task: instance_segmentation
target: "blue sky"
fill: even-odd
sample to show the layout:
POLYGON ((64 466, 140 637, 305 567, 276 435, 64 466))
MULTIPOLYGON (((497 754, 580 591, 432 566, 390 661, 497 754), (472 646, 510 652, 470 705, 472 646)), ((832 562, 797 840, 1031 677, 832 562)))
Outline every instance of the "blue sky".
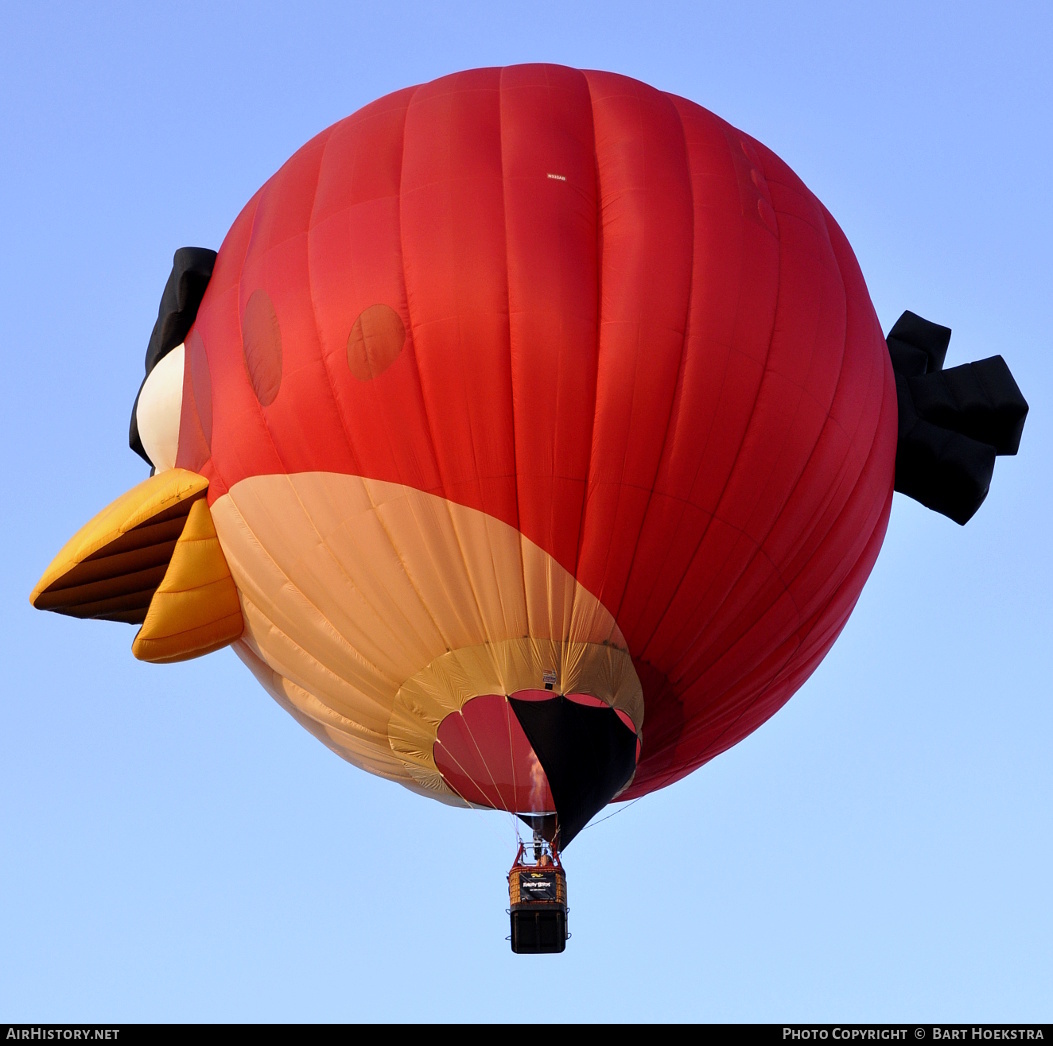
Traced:
POLYGON ((0 343, 8 393, 0 424, 8 458, 0 587, 7 682, 0 710, 0 1021, 519 1021, 1048 1020, 1053 976, 1051 610, 1051 369, 1053 17, 1047 4, 769 4, 645 3, 418 4, 10 5, 0 39, 0 343), (1032 407, 1019 457, 999 460, 989 500, 965 529, 897 495, 885 547, 846 631, 813 677, 780 713, 747 740, 685 780, 586 830, 567 853, 573 939, 562 957, 515 957, 508 951, 505 877, 516 843, 510 819, 447 809, 344 765, 276 707, 229 650, 178 666, 144 666, 130 656, 131 629, 33 612, 27 594, 55 552, 91 514, 144 475, 126 444, 128 414, 173 250, 184 243, 215 247, 253 191, 312 134, 382 94, 462 68, 545 60, 624 73, 701 103, 774 148, 829 207, 852 242, 885 330, 906 307, 954 329, 947 365, 1003 353, 1032 407))

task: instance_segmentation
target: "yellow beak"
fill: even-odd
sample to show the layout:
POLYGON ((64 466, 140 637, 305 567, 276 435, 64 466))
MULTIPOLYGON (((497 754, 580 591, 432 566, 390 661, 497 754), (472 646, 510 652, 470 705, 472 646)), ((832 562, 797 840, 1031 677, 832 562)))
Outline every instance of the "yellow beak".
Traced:
POLYGON ((139 660, 161 663, 185 660, 222 648, 242 635, 244 624, 237 590, 225 559, 205 496, 209 482, 197 473, 172 468, 156 474, 115 500, 73 536, 47 569, 30 596, 34 607, 79 617, 123 621, 142 625, 131 647, 139 660))

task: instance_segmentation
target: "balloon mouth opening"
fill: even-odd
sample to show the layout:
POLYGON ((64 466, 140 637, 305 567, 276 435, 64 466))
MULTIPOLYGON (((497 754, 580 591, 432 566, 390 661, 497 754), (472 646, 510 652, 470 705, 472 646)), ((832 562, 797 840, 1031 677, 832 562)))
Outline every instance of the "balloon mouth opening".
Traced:
MULTIPOLYGON (((491 694, 474 697, 464 704, 461 709, 446 716, 440 724, 433 750, 436 765, 448 785, 467 802, 478 807, 528 815, 554 815, 556 808, 547 776, 506 695, 491 694)), ((540 700, 553 698, 555 694, 542 691, 540 700)))
POLYGON ((561 845, 566 845, 587 821, 631 782, 640 754, 641 744, 627 714, 592 694, 562 694, 546 690, 524 690, 510 695, 477 695, 441 721, 433 748, 434 761, 447 785, 472 806, 514 813, 549 839, 559 830, 561 845))

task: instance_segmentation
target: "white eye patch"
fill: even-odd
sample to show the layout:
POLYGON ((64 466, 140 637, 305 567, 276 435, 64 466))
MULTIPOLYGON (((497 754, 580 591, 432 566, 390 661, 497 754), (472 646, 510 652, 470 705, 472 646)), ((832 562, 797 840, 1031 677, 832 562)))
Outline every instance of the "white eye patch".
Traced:
POLYGON ((139 436, 145 451, 157 471, 174 468, 177 452, 183 388, 185 351, 181 343, 164 356, 148 375, 140 392, 136 412, 136 418, 139 436))

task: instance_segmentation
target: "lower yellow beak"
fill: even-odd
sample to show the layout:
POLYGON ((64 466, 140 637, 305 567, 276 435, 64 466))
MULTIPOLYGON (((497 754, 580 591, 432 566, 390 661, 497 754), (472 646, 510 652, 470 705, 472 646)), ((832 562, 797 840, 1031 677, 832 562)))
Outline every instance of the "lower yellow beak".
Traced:
POLYGON ((242 635, 244 624, 237 590, 225 559, 205 496, 209 482, 197 473, 172 468, 156 474, 117 499, 74 535, 47 569, 29 598, 35 607, 79 617, 123 621, 142 625, 131 648, 138 659, 160 663, 185 660, 222 648, 242 635))

